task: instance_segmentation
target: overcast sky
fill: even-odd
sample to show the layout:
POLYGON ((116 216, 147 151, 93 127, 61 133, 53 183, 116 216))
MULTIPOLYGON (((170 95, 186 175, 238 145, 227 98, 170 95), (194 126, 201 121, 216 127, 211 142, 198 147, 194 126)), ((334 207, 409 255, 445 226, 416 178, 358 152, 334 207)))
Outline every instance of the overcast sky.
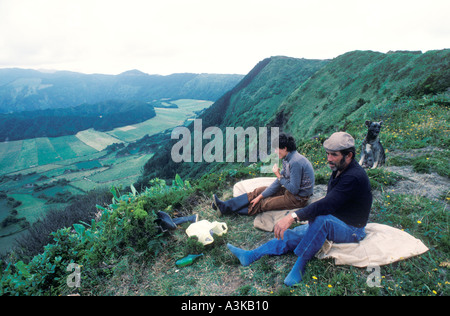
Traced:
POLYGON ((301 58, 320 59, 333 58, 351 50, 371 50, 385 52, 392 50, 429 50, 450 48, 450 0, 444 0, 273 0, 36 0, 0 0, 0 68, 18 67, 22 68, 67 70, 88 73, 116 74, 132 69, 138 69, 146 73, 164 75, 183 72, 204 73, 229 73, 246 74, 261 60, 267 57, 279 55, 301 58))

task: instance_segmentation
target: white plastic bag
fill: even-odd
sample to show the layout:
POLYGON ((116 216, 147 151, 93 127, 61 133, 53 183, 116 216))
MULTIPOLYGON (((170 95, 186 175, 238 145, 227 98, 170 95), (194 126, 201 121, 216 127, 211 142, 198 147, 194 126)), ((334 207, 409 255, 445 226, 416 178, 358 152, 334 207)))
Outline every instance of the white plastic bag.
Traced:
POLYGON ((228 228, 226 224, 227 223, 214 221, 212 223, 206 220, 202 220, 192 224, 186 229, 186 233, 189 237, 194 236, 198 236, 198 241, 205 245, 211 244, 214 240, 213 238, 213 234, 220 236, 228 231, 228 228))

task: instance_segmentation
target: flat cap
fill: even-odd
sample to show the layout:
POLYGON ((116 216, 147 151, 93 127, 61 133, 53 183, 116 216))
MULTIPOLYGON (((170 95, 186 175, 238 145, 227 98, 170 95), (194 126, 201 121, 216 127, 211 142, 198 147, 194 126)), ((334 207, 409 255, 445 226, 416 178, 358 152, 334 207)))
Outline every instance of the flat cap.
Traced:
POLYGON ((323 147, 327 150, 334 151, 338 151, 347 149, 355 146, 355 141, 353 137, 349 134, 345 132, 337 132, 333 134, 323 143, 323 147))

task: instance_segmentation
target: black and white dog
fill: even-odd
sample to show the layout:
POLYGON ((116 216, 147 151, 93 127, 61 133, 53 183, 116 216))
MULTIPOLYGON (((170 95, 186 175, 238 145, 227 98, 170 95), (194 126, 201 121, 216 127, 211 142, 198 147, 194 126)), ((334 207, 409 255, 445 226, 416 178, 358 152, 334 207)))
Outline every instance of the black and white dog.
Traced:
POLYGON ((377 122, 366 121, 365 124, 368 128, 368 132, 362 144, 361 149, 361 158, 359 162, 360 165, 365 168, 371 168, 373 169, 384 164, 385 162, 385 152, 379 138, 379 135, 383 121, 377 122))

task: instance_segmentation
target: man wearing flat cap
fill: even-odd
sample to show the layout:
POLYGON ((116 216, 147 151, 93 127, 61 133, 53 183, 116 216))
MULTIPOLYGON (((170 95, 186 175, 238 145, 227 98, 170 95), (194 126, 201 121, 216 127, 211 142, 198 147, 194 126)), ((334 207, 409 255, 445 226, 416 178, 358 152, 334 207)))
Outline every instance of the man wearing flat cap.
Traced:
POLYGON ((372 194, 369 180, 365 170, 355 161, 355 141, 350 134, 343 132, 338 132, 333 134, 324 142, 323 146, 326 152, 329 166, 333 171, 328 184, 327 193, 325 197, 281 219, 276 225, 274 231, 275 238, 253 250, 249 251, 238 248, 228 243, 228 248, 240 261, 242 265, 246 266, 266 255, 282 255, 292 250, 298 257, 294 266, 283 282, 290 287, 301 282, 306 264, 321 248, 326 240, 338 243, 357 243, 365 237, 365 228, 372 204, 372 194), (293 229, 288 228, 295 222, 308 220, 308 224, 298 226, 293 229))

